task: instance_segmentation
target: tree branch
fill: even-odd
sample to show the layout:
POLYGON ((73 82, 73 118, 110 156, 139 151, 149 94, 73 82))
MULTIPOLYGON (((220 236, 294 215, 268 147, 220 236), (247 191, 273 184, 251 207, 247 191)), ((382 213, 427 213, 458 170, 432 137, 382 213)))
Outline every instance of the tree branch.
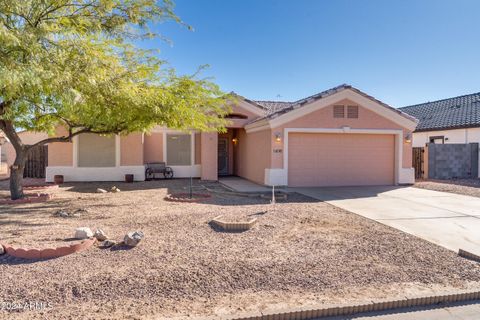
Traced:
POLYGON ((19 150, 23 150, 25 147, 22 142, 15 129, 11 121, 0 119, 0 128, 4 133, 5 134, 16 151, 19 150))
POLYGON ((89 128, 85 128, 77 131, 75 132, 72 131, 72 128, 69 128, 69 132, 68 136, 54 137, 49 138, 39 141, 34 144, 26 146, 27 150, 29 150, 41 145, 46 145, 44 144, 59 142, 71 142, 73 137, 84 133, 105 134, 117 134, 122 130, 108 131, 107 130, 103 131, 93 130, 89 128))

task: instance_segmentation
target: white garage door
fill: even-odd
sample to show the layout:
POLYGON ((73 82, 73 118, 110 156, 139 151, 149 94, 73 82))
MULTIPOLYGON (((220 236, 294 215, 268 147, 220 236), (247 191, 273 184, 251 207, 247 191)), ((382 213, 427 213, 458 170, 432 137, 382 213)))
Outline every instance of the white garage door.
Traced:
POLYGON ((394 147, 395 143, 394 135, 364 134, 337 134, 315 133, 290 133, 288 140, 288 186, 350 186, 373 185, 394 185, 395 155, 394 147))

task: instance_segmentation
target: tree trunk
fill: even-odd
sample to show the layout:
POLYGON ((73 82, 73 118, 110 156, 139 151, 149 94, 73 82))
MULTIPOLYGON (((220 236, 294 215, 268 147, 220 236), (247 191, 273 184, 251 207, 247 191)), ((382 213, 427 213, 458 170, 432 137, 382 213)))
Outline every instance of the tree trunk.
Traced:
MULTIPOLYGON (((11 199, 14 200, 20 199, 24 197, 22 182, 23 182, 23 176, 27 154, 29 150, 22 142, 16 131, 12 121, 8 120, 4 120, 0 118, 0 130, 2 130, 7 137, 14 148, 16 153, 16 157, 14 163, 10 169, 10 185, 11 199)), ((2 110, 0 107, 0 115, 2 114, 2 110)))
POLYGON ((24 150, 17 151, 17 153, 14 164, 10 167, 10 187, 11 199, 14 200, 20 199, 24 197, 23 188, 23 178, 25 166, 25 159, 24 150))

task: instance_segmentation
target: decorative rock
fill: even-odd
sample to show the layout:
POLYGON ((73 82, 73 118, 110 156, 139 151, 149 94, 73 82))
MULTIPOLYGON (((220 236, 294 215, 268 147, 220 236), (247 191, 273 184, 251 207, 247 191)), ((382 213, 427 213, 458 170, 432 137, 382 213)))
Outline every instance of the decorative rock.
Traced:
POLYGON ((94 234, 94 237, 99 241, 104 241, 108 239, 107 235, 105 233, 102 229, 97 229, 94 234))
POLYGON ((124 244, 128 246, 133 247, 137 246, 140 241, 144 238, 144 236, 143 232, 139 231, 134 231, 126 234, 124 238, 124 244))
POLYGON ((69 213, 65 210, 61 209, 57 211, 56 211, 54 215, 60 217, 65 218, 69 217, 69 213))
POLYGON ((116 193, 122 191, 120 189, 115 186, 113 186, 110 191, 113 193, 116 193))
POLYGON ((80 209, 76 209, 71 215, 71 216, 76 217, 82 217, 80 216, 84 213, 88 213, 89 212, 85 209, 81 208, 80 209))
POLYGON ((102 248, 109 248, 115 245, 116 245, 116 241, 112 240, 106 240, 104 241, 100 244, 101 249, 102 248))
POLYGON ((97 188, 96 192, 99 193, 107 193, 107 191, 103 189, 99 188, 97 188))
POLYGON ((1 255, 5 254, 5 250, 3 246, 1 244, 0 247, 0 255, 1 255))
POLYGON ((75 230, 75 234, 74 238, 79 239, 85 239, 93 237, 94 235, 90 228, 86 227, 80 227, 82 228, 78 228, 75 230))

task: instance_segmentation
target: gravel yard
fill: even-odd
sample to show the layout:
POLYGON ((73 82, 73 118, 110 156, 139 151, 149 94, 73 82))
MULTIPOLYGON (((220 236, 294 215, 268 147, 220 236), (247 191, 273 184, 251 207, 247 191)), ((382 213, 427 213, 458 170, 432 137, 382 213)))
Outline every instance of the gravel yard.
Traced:
POLYGON ((422 188, 436 191, 440 191, 471 196, 480 197, 480 179, 456 179, 454 180, 433 180, 417 181, 414 186, 418 188, 422 188))
MULTIPOLYGON (((76 227, 102 228, 112 239, 121 240, 127 231, 142 230, 146 237, 138 247, 128 250, 117 250, 92 248, 87 251, 56 259, 31 263, 17 262, 0 257, 0 302, 46 301, 52 306, 44 311, 0 312, 0 318, 21 319, 133 318, 138 319, 185 318, 189 316, 220 316, 256 310, 270 311, 292 307, 345 302, 363 302, 372 298, 398 297, 410 293, 424 293, 436 290, 480 287, 480 265, 459 257, 453 252, 335 207, 292 193, 286 201, 279 201, 273 209, 266 199, 217 193, 202 203, 175 203, 162 200, 169 192, 185 192, 186 179, 128 184, 116 183, 122 193, 94 194, 97 187, 109 189, 114 183, 88 183, 65 184, 61 188, 45 191, 54 194, 54 199, 46 203, 0 206, 0 241, 18 246, 47 247, 64 243, 63 239, 72 237, 76 227), (255 217, 259 220, 252 230, 242 233, 226 233, 213 230, 208 223, 213 218, 222 214, 226 217, 255 217), (59 209, 87 209, 80 217, 63 218, 52 215, 59 209)), ((7 196, 7 182, 0 182, 0 196, 7 196)), ((223 190, 218 184, 210 183, 209 188, 223 190)), ((195 181, 199 191, 201 182, 195 181)))

